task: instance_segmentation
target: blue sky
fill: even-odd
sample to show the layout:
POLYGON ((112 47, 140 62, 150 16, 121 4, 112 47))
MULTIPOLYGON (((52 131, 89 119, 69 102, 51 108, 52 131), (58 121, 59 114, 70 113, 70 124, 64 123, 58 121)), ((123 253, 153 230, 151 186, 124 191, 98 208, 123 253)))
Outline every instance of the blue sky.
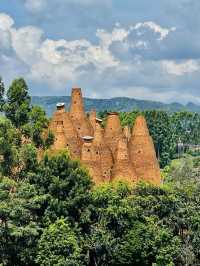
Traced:
POLYGON ((0 74, 4 80, 7 87, 15 77, 23 76, 28 83, 32 95, 69 95, 71 87, 78 86, 83 88, 85 96, 89 97, 106 98, 122 96, 169 102, 177 101, 183 103, 191 102, 200 103, 200 21, 200 0, 194 0, 95 0, 0 0, 0 74))

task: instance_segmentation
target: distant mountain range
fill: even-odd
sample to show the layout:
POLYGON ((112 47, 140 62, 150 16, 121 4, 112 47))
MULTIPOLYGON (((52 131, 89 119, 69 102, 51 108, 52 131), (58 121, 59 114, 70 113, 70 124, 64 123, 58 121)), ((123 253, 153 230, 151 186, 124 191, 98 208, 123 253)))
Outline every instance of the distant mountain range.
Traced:
MULTIPOLYGON (((133 110, 152 110, 152 109, 169 111, 170 112, 183 111, 183 110, 200 113, 200 106, 193 103, 188 103, 187 105, 183 105, 179 103, 173 102, 175 103, 165 104, 160 102, 145 100, 141 100, 123 97, 116 97, 118 98, 104 99, 98 99, 84 98, 85 106, 86 111, 90 111, 91 109, 95 109, 98 111, 110 110, 115 111, 124 111, 129 112, 133 110)), ((71 97, 69 96, 32 96, 32 105, 38 105, 44 108, 48 116, 52 115, 56 108, 56 104, 59 102, 64 102, 66 105, 66 109, 69 109, 71 97)))

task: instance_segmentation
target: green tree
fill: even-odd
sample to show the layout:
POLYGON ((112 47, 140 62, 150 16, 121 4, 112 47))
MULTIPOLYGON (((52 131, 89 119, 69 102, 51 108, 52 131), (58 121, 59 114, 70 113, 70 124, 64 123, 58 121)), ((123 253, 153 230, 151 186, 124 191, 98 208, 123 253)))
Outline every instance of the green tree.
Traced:
POLYGON ((25 178, 25 173, 29 171, 34 170, 37 163, 37 151, 33 144, 26 144, 22 142, 22 136, 20 132, 16 130, 16 129, 9 120, 2 116, 0 119, 0 173, 4 176, 8 176, 14 179, 25 178))
POLYGON ((154 111, 145 111, 144 113, 150 133, 153 139, 155 148, 157 155, 158 158, 160 162, 160 166, 163 167, 168 164, 173 157, 176 152, 176 140, 175 140, 172 126, 170 116, 167 112, 163 111, 156 111, 152 110, 154 111))
POLYGON ((120 265, 177 265, 181 260, 179 256, 181 248, 181 239, 172 224, 172 219, 178 219, 179 213, 176 208, 171 207, 175 205, 176 199, 173 198, 173 192, 166 189, 162 189, 147 185, 141 184, 134 188, 129 188, 126 184, 120 183, 117 185, 108 185, 95 189, 92 194, 93 203, 91 213, 91 230, 87 244, 89 249, 90 259, 89 265, 109 265, 113 266, 120 265), (174 211, 177 211, 175 216, 174 211))
POLYGON ((30 111, 29 116, 29 120, 21 129, 23 135, 29 139, 31 139, 34 144, 38 148, 48 149, 53 143, 54 141, 54 137, 52 132, 48 130, 49 120, 46 116, 46 114, 44 110, 39 106, 33 106, 30 111))
POLYGON ((125 112, 120 112, 120 118, 122 127, 129 126, 129 127, 131 130, 135 122, 136 117, 141 114, 141 112, 136 110, 129 113, 125 112))
MULTIPOLYGON (((92 185, 90 178, 87 173, 80 166, 78 162, 74 162, 69 159, 68 155, 62 153, 56 156, 50 158, 46 156, 43 161, 37 162, 31 159, 32 149, 30 146, 24 155, 28 160, 29 169, 21 170, 25 178, 16 182, 12 179, 2 177, 0 181, 0 263, 5 263, 2 265, 12 265, 16 266, 27 265, 35 265, 36 255, 42 251, 37 249, 40 238, 44 230, 50 226, 63 217, 67 219, 70 225, 75 231, 80 238, 84 238, 89 229, 89 211, 88 207, 91 199, 90 192, 92 185)), ((63 246, 66 243, 66 250, 71 248, 64 240, 63 246)), ((86 259, 86 250, 83 253, 83 259, 86 259)), ((79 251, 77 248, 74 254, 79 251)), ((63 228, 67 230, 68 226, 63 228)), ((45 232, 42 239, 45 238, 45 232)), ((72 241, 71 245, 76 242, 72 241)))
POLYGON ((112 265, 133 265, 137 266, 155 265, 160 266, 164 265, 168 266, 175 265, 176 258, 178 257, 180 250, 180 245, 181 243, 179 238, 173 236, 169 229, 165 228, 161 228, 153 218, 149 218, 144 222, 136 221, 132 228, 125 234, 117 247, 116 246, 115 255, 112 259, 113 261, 112 265))
POLYGON ((49 199, 48 203, 46 207, 43 211, 43 222, 48 224, 56 221, 60 217, 69 217, 69 221, 73 224, 78 222, 80 226, 84 228, 87 224, 87 210, 90 200, 90 190, 92 187, 92 183, 91 179, 86 171, 80 167, 80 164, 76 161, 72 161, 67 153, 63 152, 55 156, 45 156, 43 160, 39 162, 38 168, 33 172, 27 173, 27 177, 30 183, 31 184, 35 185, 40 195, 47 195, 49 199))
POLYGON ((41 230, 39 223, 37 223, 37 218, 36 211, 38 207, 39 201, 37 197, 37 193, 34 187, 26 183, 22 182, 16 182, 12 179, 6 178, 0 178, 0 264, 4 265, 23 266, 34 265, 35 254, 36 250, 37 243, 41 230))
POLYGON ((184 144, 199 144, 200 142, 200 115, 196 113, 194 113, 183 111, 185 112, 179 112, 172 114, 171 119, 175 136, 177 141, 180 139, 184 144))
POLYGON ((19 151, 18 149, 20 145, 20 135, 16 130, 9 120, 1 116, 0 121, 0 172, 4 175, 12 175, 12 171, 16 166, 17 168, 19 151))
POLYGON ((13 81, 7 92, 7 101, 4 108, 5 114, 8 119, 10 119, 13 124, 16 128, 19 128, 25 124, 29 121, 29 113, 31 109, 30 105, 31 101, 31 99, 28 93, 28 87, 24 79, 20 78, 13 81))
POLYGON ((115 186, 111 184, 106 184, 103 186, 95 189, 92 193, 92 201, 90 207, 91 218, 90 219, 91 224, 90 227, 90 234, 87 240, 87 246, 89 254, 89 265, 112 265, 111 261, 114 255, 113 252, 116 248, 117 243, 119 242, 123 234, 135 217, 135 212, 127 202, 127 197, 130 196, 130 189, 126 184, 120 183, 115 186))
POLYGON ((4 99, 5 89, 4 84, 2 79, 0 76, 0 112, 3 112, 3 108, 5 103, 5 97, 4 99))
POLYGON ((70 227, 65 219, 59 219, 53 224, 52 224, 44 230, 39 242, 38 245, 37 261, 39 265, 43 266, 51 265, 64 266, 64 265, 69 266, 79 265, 83 265, 81 258, 81 251, 80 244, 76 235, 70 227))

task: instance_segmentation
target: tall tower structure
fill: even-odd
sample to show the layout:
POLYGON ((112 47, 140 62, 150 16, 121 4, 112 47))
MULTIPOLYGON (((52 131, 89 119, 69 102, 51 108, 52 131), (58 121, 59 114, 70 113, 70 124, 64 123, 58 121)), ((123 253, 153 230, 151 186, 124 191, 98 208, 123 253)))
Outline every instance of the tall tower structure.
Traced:
POLYGON ((58 103, 56 112, 54 114, 50 123, 50 128, 54 134, 55 138, 54 143, 52 150, 58 150, 67 148, 69 151, 72 158, 75 159, 80 158, 81 152, 81 140, 78 135, 76 131, 70 118, 69 113, 65 112, 65 104, 63 103, 58 103))
POLYGON ((54 142, 52 149, 53 150, 58 150, 66 148, 67 143, 66 140, 64 130, 63 115, 65 112, 65 104, 63 103, 58 103, 56 107, 57 107, 57 109, 55 113, 53 115, 52 120, 50 124, 50 130, 54 133, 55 137, 54 142))
POLYGON ((125 181, 129 183, 132 183, 137 181, 137 176, 135 171, 130 161, 129 153, 128 148, 128 143, 126 138, 120 138, 118 142, 118 144, 116 152, 115 161, 113 171, 112 180, 115 181, 125 181))
POLYGON ((92 144, 93 140, 93 137, 89 136, 85 136, 84 138, 83 136, 84 143, 82 147, 81 156, 81 160, 83 163, 83 164, 87 166, 90 174, 93 179, 94 183, 97 184, 97 185, 102 183, 103 182, 102 178, 101 159, 101 154, 99 153, 97 153, 97 151, 92 144))
POLYGON ((111 181, 113 164, 113 158, 111 150, 106 142, 105 143, 104 136, 104 131, 101 125, 102 121, 102 120, 97 118, 96 121, 96 123, 94 135, 93 145, 95 152, 96 156, 98 156, 100 155, 101 162, 102 176, 102 180, 103 182, 107 181, 111 181))
POLYGON ((70 117, 69 113, 65 112, 63 115, 63 120, 64 130, 66 141, 66 145, 70 152, 72 159, 80 159, 81 153, 81 151, 82 141, 78 135, 78 134, 70 118, 70 117))
POLYGON ((94 131, 91 124, 89 120, 86 116, 84 109, 83 99, 81 89, 79 88, 73 88, 72 90, 71 103, 70 112, 70 116, 75 128, 77 131, 80 138, 82 138, 85 136, 92 136, 94 132, 94 131))
POLYGON ((153 141, 150 135, 149 134, 149 130, 148 130, 145 118, 142 116, 138 116, 136 119, 135 124, 133 128, 131 138, 129 144, 129 150, 131 158, 131 161, 134 168, 139 179, 139 180, 143 180, 157 185, 161 183, 161 177, 159 165, 157 160, 154 146, 153 141))
POLYGON ((118 112, 109 112, 108 115, 105 130, 105 136, 104 134, 105 140, 110 148, 113 154, 115 155, 119 139, 122 137, 123 137, 122 127, 121 126, 118 112))
POLYGON ((82 94, 81 88, 73 88, 72 90, 71 99, 70 114, 72 119, 83 119, 85 117, 84 106, 82 94))

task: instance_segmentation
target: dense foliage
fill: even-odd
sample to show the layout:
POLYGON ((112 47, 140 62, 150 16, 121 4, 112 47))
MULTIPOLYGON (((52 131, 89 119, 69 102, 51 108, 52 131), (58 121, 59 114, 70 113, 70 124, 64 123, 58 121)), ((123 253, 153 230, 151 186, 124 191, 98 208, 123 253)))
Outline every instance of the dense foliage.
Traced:
POLYGON ((44 158, 40 163, 36 163, 34 171, 26 169, 26 179, 16 182, 10 177, 2 177, 0 184, 0 262, 4 265, 114 265, 198 265, 200 261, 199 247, 200 243, 199 229, 200 223, 200 188, 199 175, 200 159, 191 157, 187 157, 173 161, 171 165, 165 168, 164 174, 165 185, 159 188, 146 184, 139 184, 134 188, 122 183, 112 185, 108 184, 92 189, 92 184, 86 171, 81 169, 78 163, 70 160, 67 154, 62 153, 56 156, 44 158))
MULTIPOLYGON (((51 142, 53 138, 43 136, 43 131, 47 128, 48 122, 43 111, 39 108, 30 106, 27 87, 22 79, 13 83, 6 99, 3 88, 0 98, 5 116, 0 119, 0 266, 35 266, 39 265, 78 266, 165 266, 196 266, 200 264, 200 158, 186 155, 174 160, 163 169, 163 184, 159 187, 141 183, 131 186, 125 183, 106 184, 95 188, 88 173, 77 161, 72 161, 66 152, 61 152, 56 155, 49 155, 47 151, 42 159, 38 160, 38 152, 41 148, 46 149, 51 142), (8 107, 9 104, 14 104, 15 108, 8 107), (14 108, 19 109, 14 113, 14 108)), ((145 115, 159 155, 166 163, 173 158, 174 139, 185 136, 182 141, 187 142, 189 137, 198 144, 198 116, 187 114, 175 114, 171 117, 166 112, 146 111, 145 115), (190 132, 190 136, 185 130, 186 126, 190 132)), ((122 125, 131 124, 137 115, 134 111, 130 114, 121 113, 122 125)))
POLYGON ((19 144, 23 144, 28 142, 32 142, 38 148, 48 148, 53 142, 53 137, 52 133, 47 131, 49 122, 44 111, 40 106, 31 106, 31 98, 28 93, 28 87, 24 79, 20 78, 13 81, 11 85, 7 91, 6 96, 4 85, 0 78, 0 110, 4 115, 8 119, 3 122, 9 126, 15 128, 19 135, 20 135, 21 141, 19 144))

